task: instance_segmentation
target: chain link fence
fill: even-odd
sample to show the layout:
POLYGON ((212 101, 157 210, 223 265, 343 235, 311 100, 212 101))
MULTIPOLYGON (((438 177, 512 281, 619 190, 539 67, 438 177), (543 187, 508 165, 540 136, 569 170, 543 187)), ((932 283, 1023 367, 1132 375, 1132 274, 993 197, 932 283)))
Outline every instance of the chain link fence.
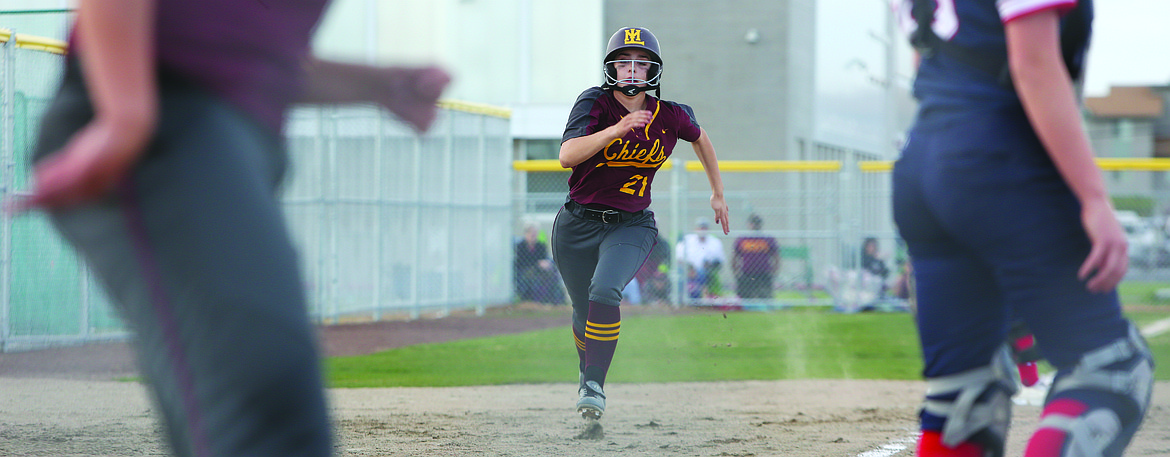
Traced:
MULTIPOLYGON (((831 304, 859 306, 859 299, 847 300, 842 292, 862 285, 849 283, 850 272, 861 271, 863 240, 873 238, 886 270, 882 282, 896 283, 901 262, 889 207, 889 163, 877 161, 864 152, 815 144, 804 161, 720 161, 720 169, 730 210, 730 234, 724 235, 710 208, 710 187, 699 161, 670 159, 656 175, 652 190, 652 205, 660 233, 657 246, 623 294, 629 304, 661 304, 753 308, 831 304)), ((515 163, 517 226, 537 234, 534 238, 545 244, 557 210, 566 198, 568 173, 555 161, 524 161, 515 163)), ((555 275, 533 277, 529 285, 520 280, 526 276, 518 273, 517 291, 546 287, 555 275)), ((884 297, 895 298, 888 286, 876 285, 874 300, 884 297)))
MULTIPOLYGON (((912 270, 904 244, 898 237, 891 213, 891 164, 865 152, 815 143, 806 155, 807 161, 720 161, 720 167, 730 211, 731 232, 727 235, 714 223, 709 205, 710 189, 699 161, 670 160, 655 177, 652 206, 660 231, 659 244, 624 293, 628 304, 668 304, 674 306, 710 306, 740 309, 763 309, 807 305, 828 305, 844 311, 907 310, 912 270)), ((1170 159, 1099 158, 1118 211, 1118 216, 1129 237, 1131 267, 1126 281, 1152 283, 1151 300, 1170 301, 1170 199, 1165 198, 1170 159)), ((545 243, 553 218, 567 195, 568 172, 555 161, 516 161, 516 225, 536 232, 538 240, 545 243)), ((543 276, 518 276, 517 291, 550 287, 556 280, 554 271, 543 276)), ((539 301, 563 302, 559 294, 539 301)))
POLYGON ((284 193, 286 214, 303 258, 313 315, 330 324, 350 317, 382 319, 384 314, 405 314, 415 319, 423 312, 449 313, 452 309, 473 308, 480 312, 486 307, 512 302, 512 211, 509 186, 511 147, 508 112, 462 103, 447 103, 431 133, 422 138, 373 107, 305 107, 292 110, 286 131, 293 170, 284 193))
MULTIPOLYGON (((87 278, 84 265, 56 234, 43 214, 33 213, 14 218, 5 213, 0 229, 0 351, 75 341, 118 338, 124 335, 123 327, 103 295, 87 278)), ((0 157, 5 198, 29 188, 28 159, 36 138, 37 121, 44 112, 60 78, 65 44, 61 39, 18 33, 12 29, 2 29, 0 33, 0 97, 4 122, 0 123, 0 157)), ((48 32, 64 38, 67 18, 61 11, 4 15, 4 20, 22 28, 48 32)))
MULTIPOLYGON (((443 315, 457 309, 483 309, 513 302, 512 257, 511 145, 509 112, 496 108, 461 102, 443 102, 438 120, 429 134, 421 137, 373 106, 327 107, 297 107, 290 112, 286 135, 291 162, 282 199, 306 277, 312 319, 328 323, 406 316, 415 319, 425 312, 443 315)), ((46 346, 125 338, 128 333, 104 294, 90 276, 83 261, 63 242, 42 213, 34 212, 15 217, 4 212, 0 226, 0 351, 26 350, 46 346)), ((14 33, 0 30, 0 107, 0 157, 5 200, 30 190, 29 161, 38 123, 61 77, 65 43, 56 39, 14 33)))

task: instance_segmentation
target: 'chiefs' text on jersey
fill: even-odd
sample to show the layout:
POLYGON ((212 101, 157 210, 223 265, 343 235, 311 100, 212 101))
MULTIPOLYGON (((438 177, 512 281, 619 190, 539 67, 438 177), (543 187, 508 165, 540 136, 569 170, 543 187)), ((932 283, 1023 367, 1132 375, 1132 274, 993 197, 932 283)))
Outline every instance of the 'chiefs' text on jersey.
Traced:
MULTIPOLYGON (((658 99, 646 94, 646 109, 654 113, 651 122, 643 128, 630 131, 575 167, 569 179, 570 198, 581 204, 599 204, 626 211, 637 211, 647 208, 651 201, 651 185, 656 172, 671 154, 678 139, 694 143, 700 136, 701 131, 690 106, 658 99)), ((585 90, 578 98, 571 111, 562 142, 595 133, 618 123, 629 111, 609 91, 596 87, 585 90)))

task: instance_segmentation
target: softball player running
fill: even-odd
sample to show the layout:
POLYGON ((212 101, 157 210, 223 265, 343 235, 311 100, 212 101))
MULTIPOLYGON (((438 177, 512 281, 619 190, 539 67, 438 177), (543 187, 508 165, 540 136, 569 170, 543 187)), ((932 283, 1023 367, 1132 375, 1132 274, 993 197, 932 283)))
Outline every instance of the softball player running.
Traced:
POLYGON ((1121 456, 1148 409, 1153 380, 1151 353, 1133 325, 1122 316, 1116 288, 1127 269, 1126 242, 1081 124, 1077 90, 1093 17, 1091 0, 895 0, 894 5, 922 58, 913 90, 920 101, 918 115, 893 175, 894 217, 911 254, 917 285, 917 318, 928 390, 920 416, 922 433, 918 450, 920 456, 1001 456, 1010 419, 1011 397, 1017 384, 1005 341, 1013 317, 1020 318, 1033 333, 1043 356, 1058 370, 1045 402, 1039 427, 1027 445, 1025 456, 1121 456))
POLYGON ((608 42, 604 64, 604 85, 584 90, 570 112, 559 155, 561 166, 573 169, 568 183, 570 189, 567 201, 557 215, 552 232, 552 253, 573 304, 573 330, 580 366, 578 413, 587 418, 599 419, 605 410, 604 382, 619 337, 621 291, 632 278, 655 245, 658 233, 653 212, 647 209, 651 202, 651 187, 656 171, 669 158, 678 139, 690 142, 703 165, 712 190, 711 206, 725 234, 729 232, 727 208, 713 144, 697 123, 690 107, 649 96, 646 91, 659 88, 662 66, 659 42, 648 29, 628 26, 617 31, 608 42))

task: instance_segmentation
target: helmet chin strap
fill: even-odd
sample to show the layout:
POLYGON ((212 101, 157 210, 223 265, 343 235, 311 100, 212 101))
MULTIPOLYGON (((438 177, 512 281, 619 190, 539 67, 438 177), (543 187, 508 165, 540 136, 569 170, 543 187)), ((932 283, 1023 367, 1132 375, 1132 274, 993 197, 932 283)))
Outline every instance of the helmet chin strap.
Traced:
POLYGON ((657 89, 657 86, 641 86, 629 85, 624 87, 618 86, 611 87, 616 91, 620 92, 627 96, 633 96, 640 92, 643 92, 657 89))

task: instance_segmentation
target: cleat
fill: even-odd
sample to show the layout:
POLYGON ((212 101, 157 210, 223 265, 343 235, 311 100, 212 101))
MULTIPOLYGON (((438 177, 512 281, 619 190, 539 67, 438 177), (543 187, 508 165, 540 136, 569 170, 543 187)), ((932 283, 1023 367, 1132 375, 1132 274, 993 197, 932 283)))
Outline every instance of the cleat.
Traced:
POLYGON ((598 420, 603 415, 605 408, 605 395, 603 390, 597 382, 593 381, 586 381, 581 387, 579 391, 580 397, 576 405, 578 414, 587 419, 598 420))
POLYGON ((578 408, 578 412, 584 419, 589 420, 595 421, 599 420, 603 412, 595 407, 591 406, 585 406, 578 408))

